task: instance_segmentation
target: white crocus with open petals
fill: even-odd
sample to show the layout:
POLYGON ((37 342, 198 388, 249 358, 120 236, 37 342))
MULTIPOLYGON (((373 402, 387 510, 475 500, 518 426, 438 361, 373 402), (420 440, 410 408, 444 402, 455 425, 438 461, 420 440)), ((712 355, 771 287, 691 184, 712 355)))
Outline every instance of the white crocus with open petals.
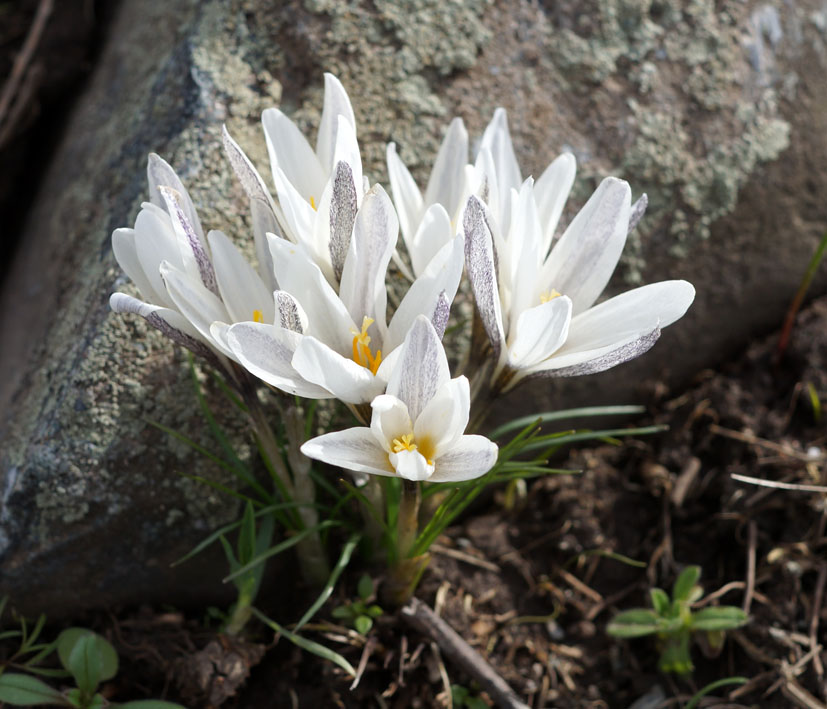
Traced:
POLYGON ((546 240, 530 178, 518 191, 512 190, 507 236, 498 240, 496 255, 494 230, 499 228, 497 221, 480 199, 471 196, 465 209, 466 264, 481 319, 498 363, 491 377, 495 389, 507 391, 529 376, 572 376, 603 371, 642 354, 656 342, 662 329, 682 317, 694 299, 694 288, 684 280, 667 281, 638 288, 595 305, 617 264, 629 230, 639 217, 638 209, 632 207, 629 184, 613 177, 604 180, 548 254, 546 240))
MULTIPOLYGON (((396 353, 414 319, 422 313, 444 333, 449 306, 457 290, 463 267, 463 239, 458 236, 439 251, 408 291, 390 321, 386 323, 387 294, 385 279, 388 265, 398 237, 398 222, 390 199, 378 184, 366 194, 361 208, 343 219, 343 223, 352 224, 352 234, 341 234, 333 240, 336 244, 334 266, 341 274, 338 293, 319 267, 301 248, 277 237, 270 237, 270 243, 277 282, 282 290, 277 293, 297 316, 292 318, 280 310, 275 324, 241 323, 229 329, 228 342, 238 360, 252 373, 275 387, 301 394, 294 386, 298 380, 314 385, 349 404, 367 404, 383 391, 397 358, 396 353)), ((345 196, 340 201, 335 194, 333 203, 344 212, 355 207, 345 196)), ((350 189, 341 189, 342 196, 350 193, 350 189)))
POLYGON ((120 265, 137 286, 145 302, 123 293, 114 293, 109 301, 113 311, 138 313, 173 340, 200 355, 210 352, 235 358, 223 340, 214 336, 210 328, 217 321, 222 325, 246 320, 273 321, 275 314, 273 296, 261 277, 238 250, 222 232, 210 231, 205 238, 195 209, 185 188, 171 167, 155 154, 149 156, 148 172, 151 202, 143 204, 133 229, 117 229, 113 234, 113 250, 120 265))
POLYGON ((309 457, 356 472, 399 477, 412 481, 455 482, 478 478, 490 470, 497 461, 498 449, 493 442, 480 435, 463 435, 469 419, 470 398, 468 380, 463 376, 451 380, 446 356, 438 334, 427 318, 419 315, 408 333, 400 350, 399 360, 389 381, 386 393, 371 401, 372 415, 370 427, 356 427, 344 431, 325 434, 306 442, 300 450, 309 457))
POLYGON ((285 238, 305 247, 330 281, 334 280, 329 251, 331 210, 331 200, 337 177, 337 169, 342 170, 343 163, 354 187, 352 197, 357 207, 361 205, 362 198, 368 187, 362 173, 361 157, 357 140, 355 118, 347 93, 337 78, 329 73, 325 75, 325 95, 315 151, 296 125, 277 108, 266 109, 261 116, 278 200, 277 217, 285 238))

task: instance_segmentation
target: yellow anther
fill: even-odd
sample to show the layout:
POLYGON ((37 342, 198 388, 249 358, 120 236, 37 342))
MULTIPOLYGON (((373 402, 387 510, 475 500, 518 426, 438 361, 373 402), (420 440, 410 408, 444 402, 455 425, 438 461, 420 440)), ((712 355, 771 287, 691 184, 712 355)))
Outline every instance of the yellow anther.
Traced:
POLYGON ((365 315, 362 325, 361 332, 357 332, 354 328, 350 331, 355 335, 352 342, 352 357, 353 361, 362 366, 367 368, 375 375, 382 361, 382 354, 379 349, 374 356, 369 346, 372 338, 367 334, 368 327, 375 321, 365 315))
POLYGON ((309 201, 311 206, 314 211, 318 209, 317 208, 314 197, 312 195, 309 197, 309 201))
POLYGON ((263 314, 261 310, 255 309, 253 312, 253 321, 259 323, 263 323, 263 314))
POLYGON ((560 297, 562 294, 555 289, 551 289, 550 293, 547 291, 540 294, 540 300, 541 304, 547 303, 555 298, 560 297))
POLYGON ((392 451, 395 453, 399 453, 404 450, 410 451, 412 452, 417 450, 417 446, 413 441, 413 432, 402 436, 393 440, 391 444, 392 451))

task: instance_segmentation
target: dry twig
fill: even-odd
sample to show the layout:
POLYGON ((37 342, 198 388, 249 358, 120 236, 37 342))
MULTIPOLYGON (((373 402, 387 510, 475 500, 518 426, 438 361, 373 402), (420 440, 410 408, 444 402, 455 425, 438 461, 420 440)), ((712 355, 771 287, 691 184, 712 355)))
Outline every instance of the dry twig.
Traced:
POLYGON ((477 652, 443 620, 438 616, 425 604, 414 598, 399 611, 402 620, 435 641, 440 649, 467 673, 476 679, 497 705, 506 709, 530 709, 509 686, 477 652))

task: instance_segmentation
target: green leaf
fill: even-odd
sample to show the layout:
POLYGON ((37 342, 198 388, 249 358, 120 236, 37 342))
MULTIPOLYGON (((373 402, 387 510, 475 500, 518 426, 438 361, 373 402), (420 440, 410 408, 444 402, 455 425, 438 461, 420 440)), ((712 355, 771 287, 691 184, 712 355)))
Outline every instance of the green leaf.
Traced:
POLYGON ((718 680, 707 685, 695 694, 685 705, 684 709, 695 709, 703 697, 721 687, 735 684, 742 685, 747 683, 748 679, 745 677, 730 677, 718 680))
POLYGON ((372 578, 367 574, 363 574, 359 580, 357 590, 359 596, 362 600, 367 601, 373 593, 374 587, 372 578))
POLYGON ((116 651, 104 638, 87 629, 81 628, 68 628, 58 636, 57 645, 59 657, 64 667, 71 672, 79 688, 87 694, 93 693, 101 681, 111 679, 117 673, 118 659, 116 651))
POLYGON ((670 600, 666 592, 659 588, 652 588, 650 591, 650 596, 653 607, 656 613, 661 616, 666 616, 669 612, 671 605, 670 600))
POLYGON ((14 705, 20 706, 53 705, 58 704, 67 707, 67 703, 62 694, 40 680, 27 675, 9 673, 0 674, 0 701, 14 705))
POLYGON ((256 527, 254 510, 252 503, 248 500, 245 507, 241 522, 240 531, 238 539, 238 559, 240 564, 247 564, 256 556, 256 527))
POLYGON ((633 609, 621 613, 614 617, 607 627, 607 632, 611 635, 628 638, 633 637, 638 637, 658 632, 661 627, 658 616, 654 611, 647 609, 633 609))
POLYGON ((348 619, 352 618, 354 614, 351 606, 346 605, 342 606, 339 606, 332 609, 331 612, 332 617, 339 619, 348 619))
POLYGON ((541 413, 516 419, 495 429, 488 434, 489 438, 493 440, 498 438, 511 431, 523 428, 529 425, 537 425, 554 421, 598 416, 621 415, 632 415, 644 413, 646 409, 642 406, 630 405, 617 405, 619 406, 587 407, 541 413))
MULTIPOLYGON (((295 633, 313 617, 330 596, 337 581, 343 571, 349 563, 353 553, 358 544, 361 539, 361 534, 353 533, 344 546, 339 558, 319 596, 301 618, 294 628, 295 633)), ((353 617, 349 607, 345 606, 339 608, 346 608, 348 615, 340 616, 335 615, 337 609, 333 609, 334 617, 353 617)))
POLYGON ((707 631, 720 631, 733 629, 744 625, 748 620, 747 614, 739 608, 730 606, 704 608, 692 614, 691 622, 690 626, 692 630, 707 631))
POLYGON ((695 588, 698 580, 701 574, 701 568, 698 566, 687 566, 679 575, 672 589, 672 597, 673 601, 693 602, 689 598, 696 593, 695 588))
POLYGON ((338 653, 331 649, 297 634, 291 632, 263 614, 252 606, 251 610, 258 618, 272 629, 299 647, 309 652, 332 662, 342 668, 352 676, 356 677, 356 671, 348 661, 338 653))
POLYGON ((373 604, 366 609, 366 614, 375 619, 383 614, 383 609, 377 605, 373 604))
POLYGON ((373 619, 365 615, 360 615, 355 618, 354 623, 354 627, 359 634, 365 635, 369 632, 373 625, 373 619))
POLYGON ((187 709, 180 704, 159 700, 138 700, 136 701, 132 701, 122 704, 114 705, 122 709, 187 709))

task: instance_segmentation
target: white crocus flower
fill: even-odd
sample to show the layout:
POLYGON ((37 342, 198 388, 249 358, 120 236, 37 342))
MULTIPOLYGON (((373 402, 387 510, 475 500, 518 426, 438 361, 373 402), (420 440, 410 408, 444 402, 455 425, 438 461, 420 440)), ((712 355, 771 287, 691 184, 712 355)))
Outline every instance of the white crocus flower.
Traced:
POLYGON ((133 229, 117 229, 113 234, 113 250, 120 265, 137 286, 146 303, 120 292, 112 295, 110 305, 116 312, 133 312, 142 316, 172 339, 200 355, 211 352, 235 358, 223 341, 214 337, 210 329, 215 320, 226 324, 246 320, 273 321, 275 310, 272 294, 260 276, 222 232, 210 231, 205 238, 198 217, 188 193, 171 167, 155 154, 149 156, 148 172, 151 202, 143 204, 133 229))
POLYGON ((394 142, 387 145, 387 165, 394 202, 399 216, 401 232, 410 258, 414 275, 419 275, 436 252, 454 236, 460 211, 468 195, 466 189, 466 173, 468 158, 468 135, 461 118, 454 118, 450 124, 437 155, 424 196, 407 168, 398 155, 394 142))
POLYGON ((336 255, 333 267, 341 273, 338 294, 318 266, 300 247, 271 235, 270 243, 281 302, 274 324, 241 323, 228 329, 228 342, 237 358, 250 372, 277 388, 304 396, 298 383, 313 385, 350 404, 366 404, 383 392, 397 358, 396 352, 415 317, 423 313, 443 332, 447 322, 449 306, 458 287, 463 265, 463 239, 459 236, 440 250, 406 294, 388 325, 386 321, 387 295, 385 273, 398 237, 398 220, 386 192, 378 185, 367 193, 358 212, 349 198, 352 188, 341 185, 334 192, 332 203, 343 225, 352 225, 352 235, 333 227, 331 253, 336 255))
POLYGON ((315 151, 295 124, 278 109, 273 108, 263 111, 262 120, 279 206, 276 213, 285 237, 294 243, 304 245, 330 281, 334 278, 328 246, 330 239, 330 204, 338 170, 344 164, 349 173, 347 180, 353 184, 353 198, 358 208, 368 187, 362 174, 361 158, 356 135, 355 117, 347 94, 338 79, 329 73, 325 75, 325 95, 315 151))
POLYGON ((613 177, 605 179, 548 254, 545 237, 530 178, 517 192, 512 190, 510 227, 506 237, 499 239, 495 258, 495 238, 491 231, 498 228, 496 219, 476 196, 469 199, 464 216, 466 240, 466 264, 479 312, 498 363, 492 375, 496 389, 508 390, 529 376, 572 376, 603 371, 648 351, 660 335, 661 329, 681 318, 694 299, 694 287, 685 281, 677 280, 646 285, 594 305, 616 267, 628 233, 640 215, 640 202, 632 208, 629 184, 613 177))
POLYGON ((412 481, 455 482, 478 478, 490 470, 497 461, 498 447, 482 435, 463 435, 469 419, 470 397, 468 380, 463 376, 451 380, 447 359, 438 334, 426 317, 419 316, 409 331, 401 348, 398 363, 384 393, 371 402, 372 412, 371 425, 325 434, 306 442, 300 450, 309 457, 356 472, 399 477, 412 481))

